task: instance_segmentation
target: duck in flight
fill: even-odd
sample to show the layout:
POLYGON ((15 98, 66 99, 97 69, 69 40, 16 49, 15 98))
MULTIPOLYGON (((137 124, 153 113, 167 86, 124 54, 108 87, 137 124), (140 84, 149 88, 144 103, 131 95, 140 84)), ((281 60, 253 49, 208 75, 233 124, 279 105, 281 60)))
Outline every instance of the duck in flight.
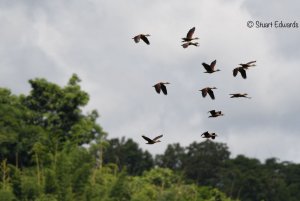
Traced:
POLYGON ((206 72, 203 73, 210 73, 210 74, 221 70, 217 69, 215 69, 215 66, 217 61, 215 60, 213 61, 212 61, 210 65, 206 64, 207 63, 202 63, 203 67, 205 68, 206 72))
POLYGON ((232 96, 229 98, 240 98, 241 97, 251 99, 251 97, 246 96, 249 94, 245 93, 241 94, 243 93, 234 93, 232 94, 228 94, 232 96))
POLYGON ((215 133, 210 133, 207 131, 203 133, 200 135, 204 137, 201 138, 207 138, 207 139, 211 138, 212 139, 216 139, 214 138, 218 135, 215 133))
POLYGON ((197 40, 200 38, 197 37, 193 38, 193 35, 195 31, 195 27, 194 27, 190 29, 187 34, 186 37, 182 38, 182 42, 189 42, 193 40, 197 40))
POLYGON ((238 73, 238 71, 245 80, 247 77, 246 71, 249 67, 253 67, 257 65, 253 64, 257 61, 250 61, 250 62, 243 64, 244 63, 239 64, 240 66, 233 69, 233 76, 236 77, 238 73))
POLYGON ((186 48, 190 46, 190 45, 197 46, 195 47, 199 46, 199 43, 197 42, 185 42, 187 43, 183 43, 181 46, 184 48, 186 48))
POLYGON ((210 98, 214 100, 215 98, 214 93, 212 89, 218 89, 215 87, 208 87, 204 88, 198 91, 201 91, 202 93, 203 98, 205 98, 208 93, 210 97, 212 97, 210 98))
POLYGON ((212 115, 208 117, 211 118, 212 116, 212 118, 220 116, 224 116, 224 114, 220 111, 210 110, 212 111, 207 112, 211 114, 212 115))
POLYGON ((139 43, 140 41, 141 38, 147 45, 150 45, 150 43, 147 37, 151 35, 149 34, 140 34, 132 38, 135 42, 135 43, 139 43))
POLYGON ((161 91, 166 95, 167 95, 167 89, 165 85, 167 84, 171 84, 168 82, 160 82, 158 83, 153 86, 158 94, 160 94, 160 90, 161 91))
POLYGON ((148 142, 145 144, 154 144, 160 142, 162 142, 158 139, 164 136, 162 135, 160 135, 152 139, 149 138, 143 135, 142 137, 148 142))

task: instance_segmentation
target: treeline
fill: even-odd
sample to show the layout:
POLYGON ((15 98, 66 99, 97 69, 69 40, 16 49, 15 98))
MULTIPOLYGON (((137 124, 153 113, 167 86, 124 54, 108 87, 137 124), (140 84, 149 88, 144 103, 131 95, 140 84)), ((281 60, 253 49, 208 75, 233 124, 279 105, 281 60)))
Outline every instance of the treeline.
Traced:
POLYGON ((176 144, 169 145, 162 155, 153 156, 148 152, 143 150, 131 139, 107 139, 108 136, 96 122, 98 115, 97 111, 92 111, 86 114, 82 113, 82 108, 87 105, 90 96, 80 88, 80 80, 77 75, 73 75, 65 87, 61 87, 44 79, 38 79, 30 80, 31 90, 28 95, 13 95, 9 89, 0 88, 0 201, 130 201, 173 201, 197 201, 210 200, 221 201, 240 200, 244 201, 261 200, 279 201, 286 200, 299 200, 300 194, 300 165, 287 162, 279 162, 274 158, 269 159, 262 163, 258 160, 241 156, 231 159, 229 150, 226 144, 209 141, 195 142, 186 147, 176 144))

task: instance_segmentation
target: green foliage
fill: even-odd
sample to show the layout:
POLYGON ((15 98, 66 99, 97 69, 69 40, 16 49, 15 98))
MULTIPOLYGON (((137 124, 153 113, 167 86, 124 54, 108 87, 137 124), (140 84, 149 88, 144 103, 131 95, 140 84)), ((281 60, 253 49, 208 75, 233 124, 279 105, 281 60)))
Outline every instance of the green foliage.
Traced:
POLYGON ((298 201, 300 196, 300 165, 287 162, 280 162, 275 158, 268 159, 263 163, 256 159, 252 159, 241 155, 234 158, 229 158, 230 154, 226 145, 208 140, 199 143, 195 142, 186 147, 182 147, 179 143, 168 146, 164 154, 156 156, 155 163, 150 153, 141 149, 138 144, 131 139, 106 139, 107 135, 96 122, 99 115, 95 110, 84 114, 81 109, 88 104, 89 97, 87 93, 81 90, 79 77, 75 73, 70 79, 66 86, 62 87, 43 79, 30 80, 31 90, 29 95, 14 95, 7 89, 0 89, 0 201, 126 201, 228 201, 236 200, 249 201, 255 200, 290 201, 298 201))
POLYGON ((5 190, 1 190, 0 188, 0 201, 13 201, 15 200, 15 196, 14 196, 13 192, 5 190))
POLYGON ((126 167, 126 169, 130 175, 138 175, 142 174, 143 171, 148 170, 153 167, 154 162, 152 157, 150 153, 145 151, 144 153, 140 148, 139 148, 137 143, 130 139, 125 140, 124 136, 121 140, 115 138, 115 139, 108 140, 109 145, 104 152, 104 162, 105 164, 110 163, 116 163, 118 166, 120 171, 121 170, 126 167))

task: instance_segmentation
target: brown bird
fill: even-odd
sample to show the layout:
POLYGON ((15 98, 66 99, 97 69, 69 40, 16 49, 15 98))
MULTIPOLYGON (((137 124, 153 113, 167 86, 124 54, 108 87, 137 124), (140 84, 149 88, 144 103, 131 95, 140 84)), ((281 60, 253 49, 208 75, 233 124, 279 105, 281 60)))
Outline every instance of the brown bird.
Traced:
POLYGON ((160 90, 161 91, 166 95, 167 95, 167 89, 165 85, 167 84, 171 84, 168 82, 160 82, 158 83, 153 86, 158 94, 160 94, 160 90))
POLYGON ((187 43, 183 43, 181 46, 184 48, 186 48, 191 45, 195 46, 199 46, 199 43, 197 42, 185 42, 187 43))
POLYGON ((181 42, 191 42, 189 41, 200 39, 197 37, 193 38, 193 35, 195 31, 195 27, 194 27, 190 29, 187 34, 185 38, 182 38, 183 41, 181 42))
POLYGON ((134 39, 135 43, 139 43, 141 38, 147 45, 150 45, 150 43, 147 37, 151 35, 148 34, 140 34, 136 36, 131 39, 134 39))
POLYGON ((247 69, 249 67, 257 66, 254 64, 253 63, 257 62, 255 61, 250 61, 250 62, 243 64, 244 63, 238 64, 247 69))
POLYGON ((212 117, 224 116, 224 114, 220 111, 210 110, 212 111, 207 112, 211 114, 211 116, 209 116, 209 118, 212 117))
POLYGON ((162 141, 158 140, 158 139, 164 136, 162 135, 160 135, 152 139, 149 138, 143 135, 142 137, 148 142, 145 144, 154 144, 162 141))
POLYGON ((240 98, 241 97, 251 99, 251 97, 246 96, 249 94, 245 93, 241 94, 242 93, 236 93, 232 94, 228 94, 232 96, 229 98, 240 98))
POLYGON ((214 138, 218 135, 215 133, 210 133, 207 131, 203 133, 200 135, 204 137, 201 138, 207 138, 207 139, 211 138, 212 139, 216 139, 214 138))
POLYGON ((214 101, 215 97, 213 92, 212 89, 218 89, 215 87, 207 87, 205 88, 204 88, 198 91, 202 91, 202 96, 205 97, 206 97, 207 93, 208 93, 212 100, 213 99, 214 101))
POLYGON ((250 61, 250 62, 243 64, 244 63, 239 64, 240 66, 233 69, 233 75, 235 78, 238 73, 239 71, 241 75, 245 80, 247 78, 246 71, 249 67, 257 66, 254 64, 253 63, 257 62, 255 61, 250 61))
POLYGON ((213 73, 221 70, 217 69, 215 69, 216 61, 215 59, 213 62, 212 61, 210 65, 209 65, 205 63, 202 63, 202 64, 206 70, 207 71, 203 73, 213 73))

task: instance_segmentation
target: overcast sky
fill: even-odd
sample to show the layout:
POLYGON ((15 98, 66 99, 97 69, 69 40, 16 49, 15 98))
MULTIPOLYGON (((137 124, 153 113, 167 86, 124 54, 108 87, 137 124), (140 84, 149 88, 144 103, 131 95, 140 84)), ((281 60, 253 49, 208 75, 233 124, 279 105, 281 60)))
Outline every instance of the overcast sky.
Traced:
POLYGON ((229 147, 233 157, 240 154, 261 159, 276 157, 283 161, 300 162, 300 90, 300 37, 300 2, 295 0, 282 1, 278 0, 267 1, 253 0, 191 0, 187 1, 177 0, 160 1, 156 0, 53 0, 49 1, 33 0, 0 0, 0 86, 9 88, 16 94, 28 94, 30 87, 27 80, 41 77, 64 86, 72 74, 77 73, 82 80, 82 88, 90 94, 90 102, 86 110, 97 109, 101 116, 99 122, 110 138, 124 136, 134 139, 143 148, 155 154, 163 152, 168 144, 179 142, 185 147, 194 141, 204 141, 200 136, 205 131, 216 132, 219 136, 215 141, 226 143, 229 147), (251 20, 265 22, 281 21, 298 23, 298 28, 270 28, 247 28, 247 22, 251 20), (257 66, 247 71, 248 78, 244 81, 239 74, 235 79, 232 75, 232 70, 236 65, 257 59, 257 66), (195 36, 199 37, 200 47, 192 46, 186 49, 181 48, 181 38, 185 36, 188 30, 196 26, 195 36), (204 99, 198 90, 207 86, 216 86, 215 92, 216 100, 204 99), (168 96, 156 94, 152 86, 159 81, 168 81, 168 96), (153 137, 164 133, 162 143, 151 146, 145 145, 142 134, 153 137), (135 44, 131 38, 140 33, 151 33, 149 47, 144 43, 135 44), (201 63, 209 63, 217 58, 217 67, 220 71, 211 75, 205 73, 201 63), (230 99, 228 93, 247 92, 253 99, 230 99), (207 112, 212 109, 222 110, 226 116, 210 120, 207 112))

